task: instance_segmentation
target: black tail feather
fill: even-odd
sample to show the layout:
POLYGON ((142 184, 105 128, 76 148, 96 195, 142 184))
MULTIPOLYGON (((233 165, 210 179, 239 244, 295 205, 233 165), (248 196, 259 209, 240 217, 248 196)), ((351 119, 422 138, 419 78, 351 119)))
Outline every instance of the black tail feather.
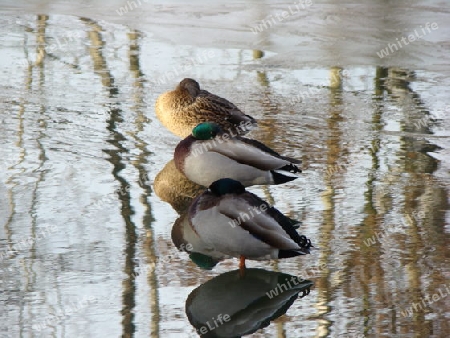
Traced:
MULTIPOLYGON (((295 257, 296 256, 302 255, 306 254, 306 252, 299 251, 295 250, 279 250, 278 257, 279 259, 295 257)), ((307 253, 309 253, 309 249, 308 251, 307 253)))
POLYGON ((286 165, 282 167, 279 169, 277 170, 283 170, 292 173, 300 173, 303 171, 295 165, 291 163, 291 164, 286 165))
POLYGON ((310 254, 310 248, 313 247, 310 240, 306 236, 302 235, 300 235, 298 239, 297 237, 296 243, 299 244, 299 249, 295 250, 279 250, 278 258, 287 258, 294 257, 299 255, 310 254))
POLYGON ((296 179, 297 177, 288 176, 278 173, 274 171, 271 171, 274 182, 275 185, 280 184, 288 182, 296 179))

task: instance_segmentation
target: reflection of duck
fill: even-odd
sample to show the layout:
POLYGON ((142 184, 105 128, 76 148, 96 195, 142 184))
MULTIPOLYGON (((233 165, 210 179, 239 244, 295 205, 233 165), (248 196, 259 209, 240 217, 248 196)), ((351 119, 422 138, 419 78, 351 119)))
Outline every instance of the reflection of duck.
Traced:
POLYGON ((257 184, 279 184, 294 180, 298 176, 288 176, 284 173, 297 173, 302 171, 296 166, 302 161, 282 156, 258 141, 237 136, 233 137, 223 132, 217 124, 207 122, 199 124, 193 129, 192 134, 179 143, 175 149, 174 158, 176 167, 191 180, 199 184, 206 186, 219 179, 228 177, 239 181, 246 186, 257 184))
POLYGON ((188 252, 191 260, 201 268, 209 270, 213 268, 217 263, 227 257, 223 254, 215 250, 212 246, 207 244, 203 241, 189 224, 188 213, 186 212, 177 219, 173 225, 171 235, 174 245, 180 250, 188 252))
POLYGON ((157 196, 162 200, 170 204, 174 208, 177 213, 182 214, 188 207, 194 197, 195 197, 205 190, 205 188, 191 181, 182 173, 176 168, 173 159, 165 165, 165 166, 156 176, 154 182, 154 190, 157 196))
POLYGON ((288 274, 257 269, 247 269, 245 276, 241 276, 238 270, 225 273, 216 277, 201 285, 190 293, 186 301, 186 313, 190 322, 202 337, 237 337, 250 334, 269 325, 272 321, 285 313, 297 298, 299 293, 303 292, 301 297, 307 295, 313 283, 288 274))
POLYGON ((209 189, 194 199, 188 210, 189 222, 195 233, 207 246, 227 255, 241 258, 240 267, 242 271, 245 267, 245 259, 262 260, 293 257, 299 255, 308 254, 312 245, 310 240, 303 235, 299 235, 292 224, 292 220, 286 217, 279 211, 252 193, 246 192, 245 188, 240 182, 230 179, 221 179, 212 184, 209 189))
POLYGON ((212 94, 205 90, 201 90, 199 84, 194 79, 184 78, 173 91, 166 92, 159 96, 156 102, 155 107, 156 116, 167 129, 176 135, 183 138, 191 134, 192 129, 199 123, 209 121, 217 123, 225 129, 230 129, 244 133, 249 126, 256 125, 256 121, 251 116, 246 115, 233 104, 227 100, 216 95, 212 94))

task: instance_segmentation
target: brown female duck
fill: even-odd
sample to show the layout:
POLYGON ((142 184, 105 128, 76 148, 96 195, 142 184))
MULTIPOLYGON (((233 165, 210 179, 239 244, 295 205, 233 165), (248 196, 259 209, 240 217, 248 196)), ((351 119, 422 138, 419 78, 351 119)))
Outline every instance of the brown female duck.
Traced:
POLYGON ((184 78, 177 86, 174 90, 161 94, 156 101, 155 108, 156 116, 167 129, 178 136, 184 138, 191 134, 193 128, 201 122, 212 122, 216 123, 224 130, 231 130, 239 134, 243 134, 252 128, 256 126, 256 120, 252 117, 245 114, 232 103, 225 99, 201 89, 197 81, 189 78, 184 78))

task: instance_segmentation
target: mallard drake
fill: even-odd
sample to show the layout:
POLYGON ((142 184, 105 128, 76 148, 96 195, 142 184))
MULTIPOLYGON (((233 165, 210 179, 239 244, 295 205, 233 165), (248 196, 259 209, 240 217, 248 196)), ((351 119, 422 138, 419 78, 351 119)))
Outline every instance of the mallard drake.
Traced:
POLYGON ((245 186, 264 184, 279 184, 294 180, 299 176, 285 175, 289 173, 294 174, 302 172, 297 165, 302 162, 279 154, 258 141, 226 133, 216 123, 206 122, 198 125, 193 129, 192 134, 180 142, 175 149, 174 158, 176 167, 191 180, 206 187, 213 182, 222 178, 231 178, 241 182, 245 186))
POLYGON ((254 194, 246 191, 244 186, 239 182, 229 178, 225 178, 212 183, 206 191, 194 199, 188 210, 189 223, 193 230, 206 245, 225 255, 240 258, 240 266, 241 270, 245 269, 245 259, 258 260, 264 260, 293 257, 310 253, 311 241, 303 235, 298 234, 292 224, 292 220, 254 194))
POLYGON ((184 212, 175 222, 172 228, 171 235, 172 241, 178 250, 187 252, 192 261, 201 268, 206 270, 210 270, 222 260, 230 257, 218 252, 210 245, 203 242, 202 240, 189 224, 188 213, 184 212))
POLYGON ((245 114, 232 103, 225 99, 201 89, 197 81, 189 78, 184 78, 177 86, 175 90, 164 93, 159 96, 155 104, 155 108, 156 116, 167 129, 176 135, 183 138, 191 134, 192 130, 198 123, 210 121, 217 123, 225 130, 232 130, 241 134, 256 126, 256 120, 252 117, 245 114))

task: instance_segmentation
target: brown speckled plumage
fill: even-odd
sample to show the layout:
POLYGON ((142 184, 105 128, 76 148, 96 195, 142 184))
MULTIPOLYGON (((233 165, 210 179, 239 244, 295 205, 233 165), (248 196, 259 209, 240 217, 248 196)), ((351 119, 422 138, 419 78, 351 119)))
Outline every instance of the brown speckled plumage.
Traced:
POLYGON ((231 130, 241 132, 243 131, 238 127, 246 122, 256 126, 256 121, 250 116, 245 114, 237 107, 232 103, 227 100, 200 88, 199 84, 194 79, 184 78, 178 85, 175 90, 164 93, 159 96, 156 102, 155 107, 156 116, 167 129, 176 135, 183 138, 191 134, 193 128, 198 124, 204 122, 214 122, 218 124, 225 130, 231 130))

